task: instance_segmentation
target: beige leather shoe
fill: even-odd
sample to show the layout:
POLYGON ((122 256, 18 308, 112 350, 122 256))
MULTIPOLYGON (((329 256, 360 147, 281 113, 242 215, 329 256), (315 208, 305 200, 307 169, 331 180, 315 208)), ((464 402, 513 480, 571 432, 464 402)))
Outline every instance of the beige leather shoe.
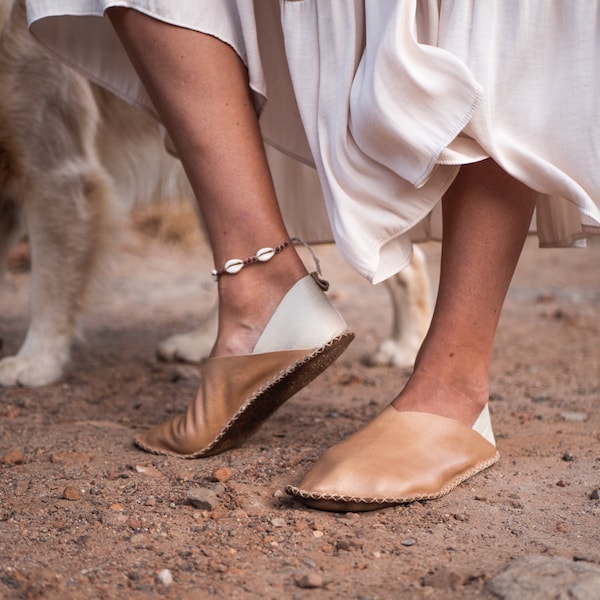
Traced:
POLYGON ((310 470, 298 486, 287 486, 286 491, 310 507, 333 511, 366 511, 418 500, 436 499, 448 493, 465 480, 495 463, 499 459, 492 430, 487 405, 472 428, 452 419, 423 412, 398 412, 390 404, 374 420, 345 440, 326 451, 310 470))
POLYGON ((331 304, 312 276, 308 275, 297 282, 286 295, 271 318, 251 354, 240 356, 212 358, 203 365, 201 388, 186 413, 136 436, 135 442, 139 447, 152 453, 172 455, 188 458, 204 457, 216 454, 239 445, 254 433, 267 418, 285 401, 325 370, 346 348, 354 337, 340 314, 331 304))

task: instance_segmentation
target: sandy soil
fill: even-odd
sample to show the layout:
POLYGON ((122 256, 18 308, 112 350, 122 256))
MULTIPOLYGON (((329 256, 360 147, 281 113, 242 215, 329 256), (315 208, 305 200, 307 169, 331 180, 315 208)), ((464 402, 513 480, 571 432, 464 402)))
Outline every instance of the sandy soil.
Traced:
MULTIPOLYGON (((396 369, 366 367, 364 361, 387 332, 391 315, 385 288, 370 286, 348 270, 331 246, 318 249, 326 276, 332 281, 332 297, 357 334, 357 340, 333 367, 288 403, 244 446, 213 458, 190 461, 146 454, 131 445, 135 432, 181 412, 194 395, 198 382, 197 368, 156 361, 156 342, 173 332, 187 330, 212 304, 214 291, 207 274, 211 266, 203 246, 174 247, 136 233, 124 246, 102 297, 84 320, 85 341, 76 343, 73 368, 62 383, 38 389, 0 389, 0 598, 8 598, 341 598, 496 598, 493 584, 519 557, 564 557, 563 565, 600 567, 600 451, 599 374, 600 244, 597 240, 586 250, 538 250, 533 239, 527 245, 502 317, 492 371, 491 411, 502 459, 497 466, 473 478, 443 499, 361 514, 330 514, 307 509, 284 494, 285 484, 296 481, 323 450, 359 427, 389 402, 408 374, 396 369), (203 491, 208 507, 195 507, 188 498, 189 490, 203 491)), ((0 296, 0 332, 4 355, 16 352, 26 329, 28 273, 12 273, 0 296)), ((439 245, 425 246, 433 277, 438 273, 439 245)), ((504 598, 540 597, 519 592, 504 598)))

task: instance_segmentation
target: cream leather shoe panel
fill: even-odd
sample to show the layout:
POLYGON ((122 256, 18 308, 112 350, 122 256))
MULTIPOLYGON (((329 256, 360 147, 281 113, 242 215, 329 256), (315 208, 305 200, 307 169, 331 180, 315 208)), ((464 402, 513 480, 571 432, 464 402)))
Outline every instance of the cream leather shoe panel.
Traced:
POLYGON ((492 445, 496 446, 495 438, 492 427, 489 410, 489 406, 487 404, 482 411, 472 427, 473 430, 477 432, 492 445))
POLYGON ((254 349, 253 353, 280 351, 284 350, 317 348, 322 346, 334 338, 347 331, 347 325, 343 318, 324 293, 317 285, 311 276, 307 275, 296 283, 286 295, 278 307, 265 328, 254 349))

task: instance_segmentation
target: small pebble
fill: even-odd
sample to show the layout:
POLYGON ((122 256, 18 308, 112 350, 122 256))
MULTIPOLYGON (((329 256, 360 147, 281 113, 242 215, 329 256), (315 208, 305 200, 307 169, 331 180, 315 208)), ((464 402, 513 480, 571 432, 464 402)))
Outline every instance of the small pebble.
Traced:
POLYGON ((65 466, 83 463, 87 463, 91 462, 92 458, 90 454, 81 452, 72 452, 66 451, 64 452, 57 452, 53 453, 50 457, 50 461, 54 464, 62 465, 65 466))
POLYGON ((187 500, 196 508, 203 510, 212 511, 218 506, 218 501, 216 493, 212 490, 206 488, 197 487, 193 488, 190 488, 187 493, 187 500))
POLYGON ((171 572, 167 569, 162 569, 157 576, 157 581, 163 585, 167 587, 171 585, 173 582, 173 578, 171 572))
POLYGON ((590 495, 590 499, 595 500, 600 500, 600 488, 596 488, 590 495))
POLYGON ((190 481, 194 479, 195 472, 187 469, 180 469, 176 472, 175 476, 177 480, 181 482, 185 482, 190 481))
POLYGON ((81 496, 81 495, 78 489, 72 486, 68 486, 64 489, 63 494, 63 498, 68 500, 71 501, 76 501, 80 500, 81 496))
POLYGON ((463 576, 453 570, 444 568, 443 567, 438 570, 431 572, 423 578, 423 584, 426 586, 436 588, 439 590, 444 590, 447 594, 449 590, 457 591, 462 588, 464 581, 463 576))
MULTIPOLYGON (((20 412, 18 408, 16 407, 11 406, 7 406, 5 409, 4 414, 3 416, 9 419, 13 419, 19 416, 20 412)), ((0 344, 0 350, 1 348, 1 342, 0 344)))
POLYGON ((536 301, 540 303, 549 303, 554 302, 556 298, 554 297, 556 296, 551 293, 541 293, 536 297, 536 301))
POLYGON ((271 519, 271 524, 275 527, 285 527, 286 523, 285 519, 278 517, 271 519))
POLYGON ((326 543, 320 547, 320 551, 328 555, 333 555, 335 548, 333 545, 334 544, 326 543))
POLYGON ((585 422, 588 418, 588 414, 579 412, 564 412, 559 415, 563 420, 571 422, 585 422))
POLYGON ((532 401, 537 403, 541 402, 545 402, 549 400, 549 396, 545 395, 538 395, 531 398, 532 401))
POLYGON ((130 529, 137 530, 141 529, 142 525, 141 520, 136 517, 130 517, 127 521, 127 525, 130 529))
POLYGON ((136 465, 135 469, 138 473, 146 475, 151 477, 162 478, 166 477, 152 465, 136 465))
POLYGON ((303 588, 311 589, 322 588, 324 585, 324 581, 322 577, 318 574, 312 572, 302 576, 297 582, 298 587, 303 588))
POLYGON ((24 453, 20 450, 11 450, 5 454, 0 462, 7 465, 19 465, 23 464, 24 460, 24 453))
POLYGON ((560 320, 565 319, 568 317, 568 313, 563 310, 564 309, 558 308, 551 315, 553 319, 560 320))
POLYGON ((222 495, 226 492, 226 488, 224 484, 221 482, 216 482, 214 486, 213 490, 217 496, 221 496, 222 495))
POLYGON ((569 452, 565 452, 561 457, 563 461, 567 462, 571 462, 575 460, 574 456, 569 452))
POLYGON ((358 549, 362 549, 362 544, 353 539, 347 539, 343 540, 339 540, 335 543, 338 550, 349 551, 347 552, 358 549))
POLYGON ((142 533, 138 533, 133 535, 132 535, 129 540, 132 545, 136 546, 143 546, 146 541, 146 535, 142 533))
POLYGON ((416 542, 416 540, 412 538, 408 538, 400 541, 401 545, 409 547, 410 546, 414 545, 416 542))
POLYGON ((233 473, 231 469, 226 467, 219 467, 213 470, 212 476, 213 480, 224 483, 230 479, 233 473))

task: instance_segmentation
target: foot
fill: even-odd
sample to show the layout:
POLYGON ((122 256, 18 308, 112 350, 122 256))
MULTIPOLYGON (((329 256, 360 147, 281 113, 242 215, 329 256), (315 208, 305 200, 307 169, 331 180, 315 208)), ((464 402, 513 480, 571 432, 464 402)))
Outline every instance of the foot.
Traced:
POLYGON ((211 357, 203 366, 201 388, 185 414, 180 415, 139 435, 135 442, 146 451, 190 458, 212 455, 239 445, 246 439, 285 401, 305 386, 329 366, 346 348, 353 336, 348 330, 345 321, 331 304, 313 277, 307 275, 297 282, 278 305, 254 346, 254 351, 243 354, 211 357))
POLYGON ((326 451, 297 486, 287 486, 286 491, 311 507, 323 510, 340 511, 368 511, 399 504, 442 497, 462 482, 496 462, 498 455, 492 437, 482 435, 491 432, 487 410, 481 424, 482 431, 476 431, 455 420, 423 412, 397 411, 389 405, 374 420, 342 442, 326 451))
POLYGON ((395 398, 391 404, 396 411, 413 411, 429 413, 450 418, 461 422, 471 427, 481 413, 489 399, 489 389, 487 379, 478 382, 472 381, 465 382, 451 377, 443 378, 436 374, 417 368, 399 395, 395 398))

